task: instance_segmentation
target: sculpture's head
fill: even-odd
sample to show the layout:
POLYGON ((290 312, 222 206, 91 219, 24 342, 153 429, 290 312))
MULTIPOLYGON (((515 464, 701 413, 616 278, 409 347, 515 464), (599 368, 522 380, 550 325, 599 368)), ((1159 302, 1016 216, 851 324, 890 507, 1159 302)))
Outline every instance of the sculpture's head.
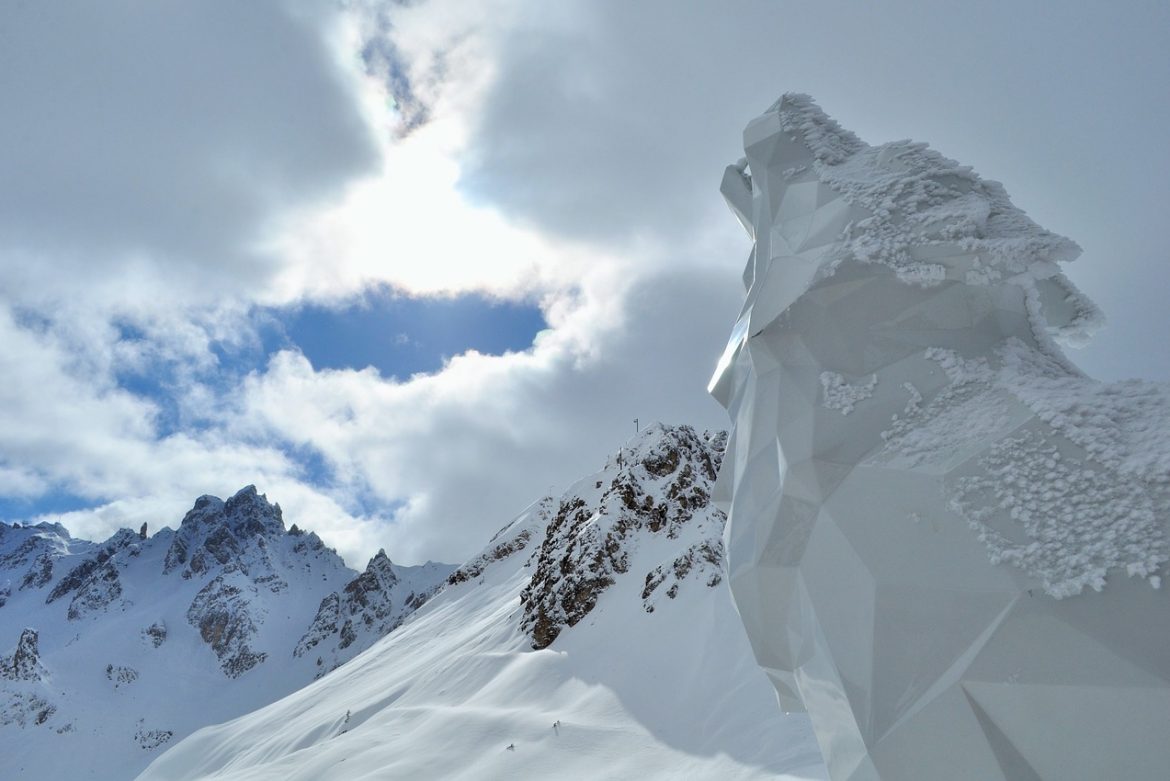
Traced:
POLYGON ((720 191, 754 243, 742 278, 748 294, 733 337, 712 381, 711 391, 727 406, 727 389, 720 390, 734 350, 749 336, 770 325, 806 290, 852 263, 871 264, 892 271, 905 284, 928 287, 955 280, 974 285, 1012 284, 1038 294, 1032 326, 1064 343, 1084 342, 1100 323, 1100 311, 1061 275, 1057 263, 1075 260, 1081 250, 1073 241, 1041 228, 1011 203, 1000 183, 981 179, 971 170, 918 143, 903 141, 871 147, 829 117, 806 95, 788 93, 744 130, 745 157, 726 169, 720 191))

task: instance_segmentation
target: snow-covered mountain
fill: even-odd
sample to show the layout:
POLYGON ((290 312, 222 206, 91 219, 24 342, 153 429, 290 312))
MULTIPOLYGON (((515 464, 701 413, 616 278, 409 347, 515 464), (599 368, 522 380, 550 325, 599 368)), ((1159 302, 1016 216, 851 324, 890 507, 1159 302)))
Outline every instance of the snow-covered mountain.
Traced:
MULTIPOLYGON (((254 713, 195 733, 152 762, 141 779, 242 779, 465 778, 661 778, 666 779, 825 778, 820 756, 806 717, 781 713, 770 685, 755 662, 722 574, 724 515, 709 502, 726 437, 699 437, 692 428, 655 425, 634 438, 597 473, 580 480, 560 497, 540 499, 494 536, 485 549, 450 575, 445 588, 393 632, 333 673, 254 713)), ((340 594, 336 602, 325 600, 315 625, 343 628, 361 600, 340 594)))
POLYGON ((210 496, 200 497, 176 530, 121 530, 102 544, 76 539, 61 525, 0 526, 0 754, 4 779, 130 779, 165 747, 200 727, 249 712, 299 688, 361 652, 421 605, 455 567, 432 563, 419 567, 397 567, 381 553, 358 575, 313 533, 285 527, 280 509, 249 485, 226 501, 210 496))

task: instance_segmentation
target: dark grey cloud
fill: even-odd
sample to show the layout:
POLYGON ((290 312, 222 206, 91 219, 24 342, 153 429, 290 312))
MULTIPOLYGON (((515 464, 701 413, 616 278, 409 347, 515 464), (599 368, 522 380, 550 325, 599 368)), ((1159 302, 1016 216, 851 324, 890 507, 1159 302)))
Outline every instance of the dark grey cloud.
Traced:
POLYGON ((743 36, 743 22, 732 13, 681 13, 636 3, 600 2, 587 7, 589 22, 576 29, 522 30, 501 46, 500 73, 477 123, 461 185, 476 197, 498 204, 503 211, 564 233, 596 240, 623 240, 647 230, 666 233, 688 226, 720 204, 714 183, 737 148, 744 119, 766 106, 761 88, 745 79, 726 79, 731 64, 719 59, 729 39, 743 36), (717 53, 707 59, 703 46, 717 53), (655 11, 666 13, 656 22, 655 11))
POLYGON ((273 0, 196 2, 114 0, 101 3, 6 3, 0 6, 0 179, 0 263, 47 263, 84 277, 125 269, 128 256, 142 265, 180 267, 184 281, 205 273, 210 287, 226 272, 229 283, 258 281, 271 263, 250 249, 265 221, 279 210, 321 199, 377 163, 377 148, 323 31, 336 21, 330 3, 284 3, 273 0))
POLYGON ((421 127, 430 119, 431 107, 416 91, 407 70, 408 66, 389 35, 388 22, 382 22, 382 29, 368 39, 361 53, 367 72, 379 79, 385 86, 394 104, 394 109, 399 119, 396 135, 402 138, 421 127))

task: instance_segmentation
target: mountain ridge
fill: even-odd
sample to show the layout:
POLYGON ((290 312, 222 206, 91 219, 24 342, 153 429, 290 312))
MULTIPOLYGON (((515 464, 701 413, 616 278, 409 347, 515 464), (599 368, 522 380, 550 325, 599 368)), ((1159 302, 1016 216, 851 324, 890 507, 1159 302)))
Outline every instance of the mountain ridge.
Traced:
POLYGON ((709 500, 726 435, 700 435, 690 427, 654 425, 640 432, 597 472, 576 482, 558 497, 539 498, 492 537, 484 548, 448 576, 445 587, 394 631, 327 677, 251 714, 200 730, 156 759, 140 779, 341 779, 370 776, 473 779, 526 777, 765 778, 824 779, 823 765, 805 716, 781 714, 765 676, 755 663, 722 574, 723 514, 709 500))
POLYGON ((101 543, 78 539, 60 524, 0 525, 0 655, 0 722, 0 748, 6 752, 6 777, 128 778, 138 772, 158 751, 200 726, 244 713, 303 686, 359 653, 425 601, 455 567, 435 563, 406 569, 385 560, 376 576, 351 569, 313 533, 285 526, 281 510, 251 484, 225 500, 207 494, 198 498, 176 529, 164 528, 152 535, 123 528, 101 543), (314 607, 358 583, 365 601, 394 622, 358 621, 343 640, 335 634, 318 636, 314 656, 302 658, 293 652, 313 629, 314 607), (381 591, 400 579, 411 587, 404 593, 381 591))

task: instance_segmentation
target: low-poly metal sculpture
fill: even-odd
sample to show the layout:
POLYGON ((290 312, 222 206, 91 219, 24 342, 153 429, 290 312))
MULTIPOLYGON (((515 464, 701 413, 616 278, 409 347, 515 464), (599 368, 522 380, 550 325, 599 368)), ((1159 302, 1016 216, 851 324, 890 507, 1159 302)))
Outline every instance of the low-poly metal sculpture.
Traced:
POLYGON ((1170 778, 1170 594, 1159 586, 1166 571, 1170 474, 1170 404, 1166 388, 1150 383, 1095 384, 1069 363, 1055 342, 1084 339, 1099 315, 1057 268, 1080 252, 1074 243, 1040 228, 1010 203, 1002 187, 916 143, 900 142, 872 148, 828 118, 807 96, 787 95, 744 130, 746 159, 727 169, 721 191, 755 243, 744 277, 747 300, 710 387, 735 424, 715 497, 729 513, 726 542, 731 587, 753 648, 786 709, 808 709, 832 779, 899 781, 1170 778))

